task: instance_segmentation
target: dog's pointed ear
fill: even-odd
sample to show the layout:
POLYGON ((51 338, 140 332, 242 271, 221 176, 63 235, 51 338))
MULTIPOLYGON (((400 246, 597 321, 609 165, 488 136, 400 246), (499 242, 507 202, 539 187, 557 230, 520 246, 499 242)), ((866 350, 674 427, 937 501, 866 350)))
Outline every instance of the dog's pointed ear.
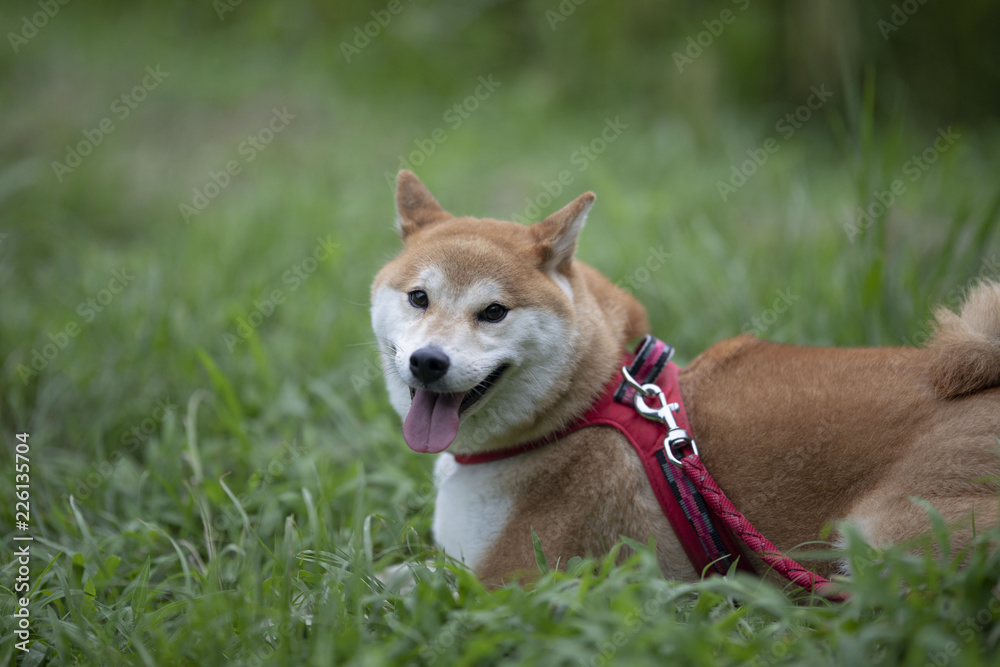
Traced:
POLYGON ((558 211, 532 226, 541 256, 542 268, 548 271, 557 271, 566 272, 574 255, 579 235, 584 225, 588 213, 596 198, 594 192, 586 192, 558 211))
POLYGON ((401 170, 397 177, 396 203, 397 211, 396 228, 401 239, 405 242, 408 236, 431 224, 452 218, 451 214, 444 210, 426 187, 414 173, 408 170, 401 170))

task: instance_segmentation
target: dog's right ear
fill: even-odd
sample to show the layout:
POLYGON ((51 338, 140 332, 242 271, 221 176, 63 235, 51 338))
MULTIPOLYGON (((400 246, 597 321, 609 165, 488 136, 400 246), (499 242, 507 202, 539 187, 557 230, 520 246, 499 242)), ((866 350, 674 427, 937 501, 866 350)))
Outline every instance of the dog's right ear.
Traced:
POLYGON ((596 198, 593 192, 586 192, 569 204, 540 222, 531 225, 541 257, 543 269, 552 272, 567 272, 576 249, 577 240, 586 220, 587 215, 596 198))
POLYGON ((396 205, 397 209, 396 229, 401 239, 405 242, 408 236, 427 226, 454 217, 444 210, 426 187, 414 173, 408 170, 401 170, 397 177, 396 205))

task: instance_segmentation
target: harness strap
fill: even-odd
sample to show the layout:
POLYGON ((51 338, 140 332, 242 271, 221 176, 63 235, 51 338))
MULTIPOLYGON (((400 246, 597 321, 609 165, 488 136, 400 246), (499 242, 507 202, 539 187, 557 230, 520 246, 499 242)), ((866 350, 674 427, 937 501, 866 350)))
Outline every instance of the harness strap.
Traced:
MULTIPOLYGON (((645 434, 641 440, 641 444, 632 439, 626 429, 620 429, 628 438, 642 460, 661 506, 698 574, 703 574, 710 565, 719 574, 726 574, 735 562, 739 562, 739 569, 754 572, 747 559, 735 560, 740 553, 739 546, 728 531, 718 529, 704 500, 687 477, 680 475, 666 457, 664 448, 658 445, 662 439, 659 427, 650 441, 645 434), (667 491, 675 502, 670 503, 667 491), (700 543, 701 552, 694 547, 700 543), (682 509, 682 515, 676 511, 682 509)), ((677 379, 678 368, 670 362, 675 348, 648 334, 639 345, 634 359, 628 369, 631 376, 641 384, 655 383, 668 388, 676 388, 676 399, 680 404, 679 387, 677 379)), ((614 402, 628 407, 633 414, 637 414, 633 408, 636 391, 619 373, 615 379, 622 378, 614 394, 614 402)), ((688 427, 686 413, 680 411, 678 421, 684 429, 688 427)))

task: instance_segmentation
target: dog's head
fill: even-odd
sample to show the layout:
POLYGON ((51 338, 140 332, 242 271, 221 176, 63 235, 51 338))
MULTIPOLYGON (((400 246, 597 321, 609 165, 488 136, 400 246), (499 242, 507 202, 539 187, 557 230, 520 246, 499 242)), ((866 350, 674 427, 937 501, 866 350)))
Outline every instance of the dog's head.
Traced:
POLYGON ((524 225, 485 218, 455 217, 444 210, 413 172, 401 171, 397 188, 397 230, 404 243, 404 251, 380 270, 372 285, 372 323, 383 356, 383 366, 392 404, 403 419, 405 442, 417 452, 440 452, 455 443, 452 451, 467 452, 487 448, 515 429, 531 423, 557 393, 561 395, 580 331, 576 325, 574 253, 578 236, 595 197, 589 191, 538 224, 524 225))

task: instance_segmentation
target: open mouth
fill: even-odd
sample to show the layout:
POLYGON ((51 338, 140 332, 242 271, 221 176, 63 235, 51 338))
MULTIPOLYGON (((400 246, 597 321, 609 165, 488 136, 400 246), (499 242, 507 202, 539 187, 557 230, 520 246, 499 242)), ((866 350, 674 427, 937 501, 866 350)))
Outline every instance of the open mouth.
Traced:
POLYGON ((445 450, 455 439, 459 430, 461 414, 469 409, 486 394, 510 365, 503 364, 492 371, 484 380, 467 392, 444 393, 423 389, 410 388, 411 404, 403 424, 404 439, 409 447, 415 451, 427 453, 437 453, 445 450))
POLYGON ((467 393, 460 406, 459 411, 460 415, 484 396, 505 371, 509 366, 509 364, 503 364, 492 371, 486 378, 467 393))
MULTIPOLYGON (((458 414, 461 415, 482 398, 509 367, 509 364, 502 364, 495 369, 481 382, 466 393, 458 409, 458 414)), ((414 398, 416 391, 413 387, 410 387, 411 400, 414 398)))

